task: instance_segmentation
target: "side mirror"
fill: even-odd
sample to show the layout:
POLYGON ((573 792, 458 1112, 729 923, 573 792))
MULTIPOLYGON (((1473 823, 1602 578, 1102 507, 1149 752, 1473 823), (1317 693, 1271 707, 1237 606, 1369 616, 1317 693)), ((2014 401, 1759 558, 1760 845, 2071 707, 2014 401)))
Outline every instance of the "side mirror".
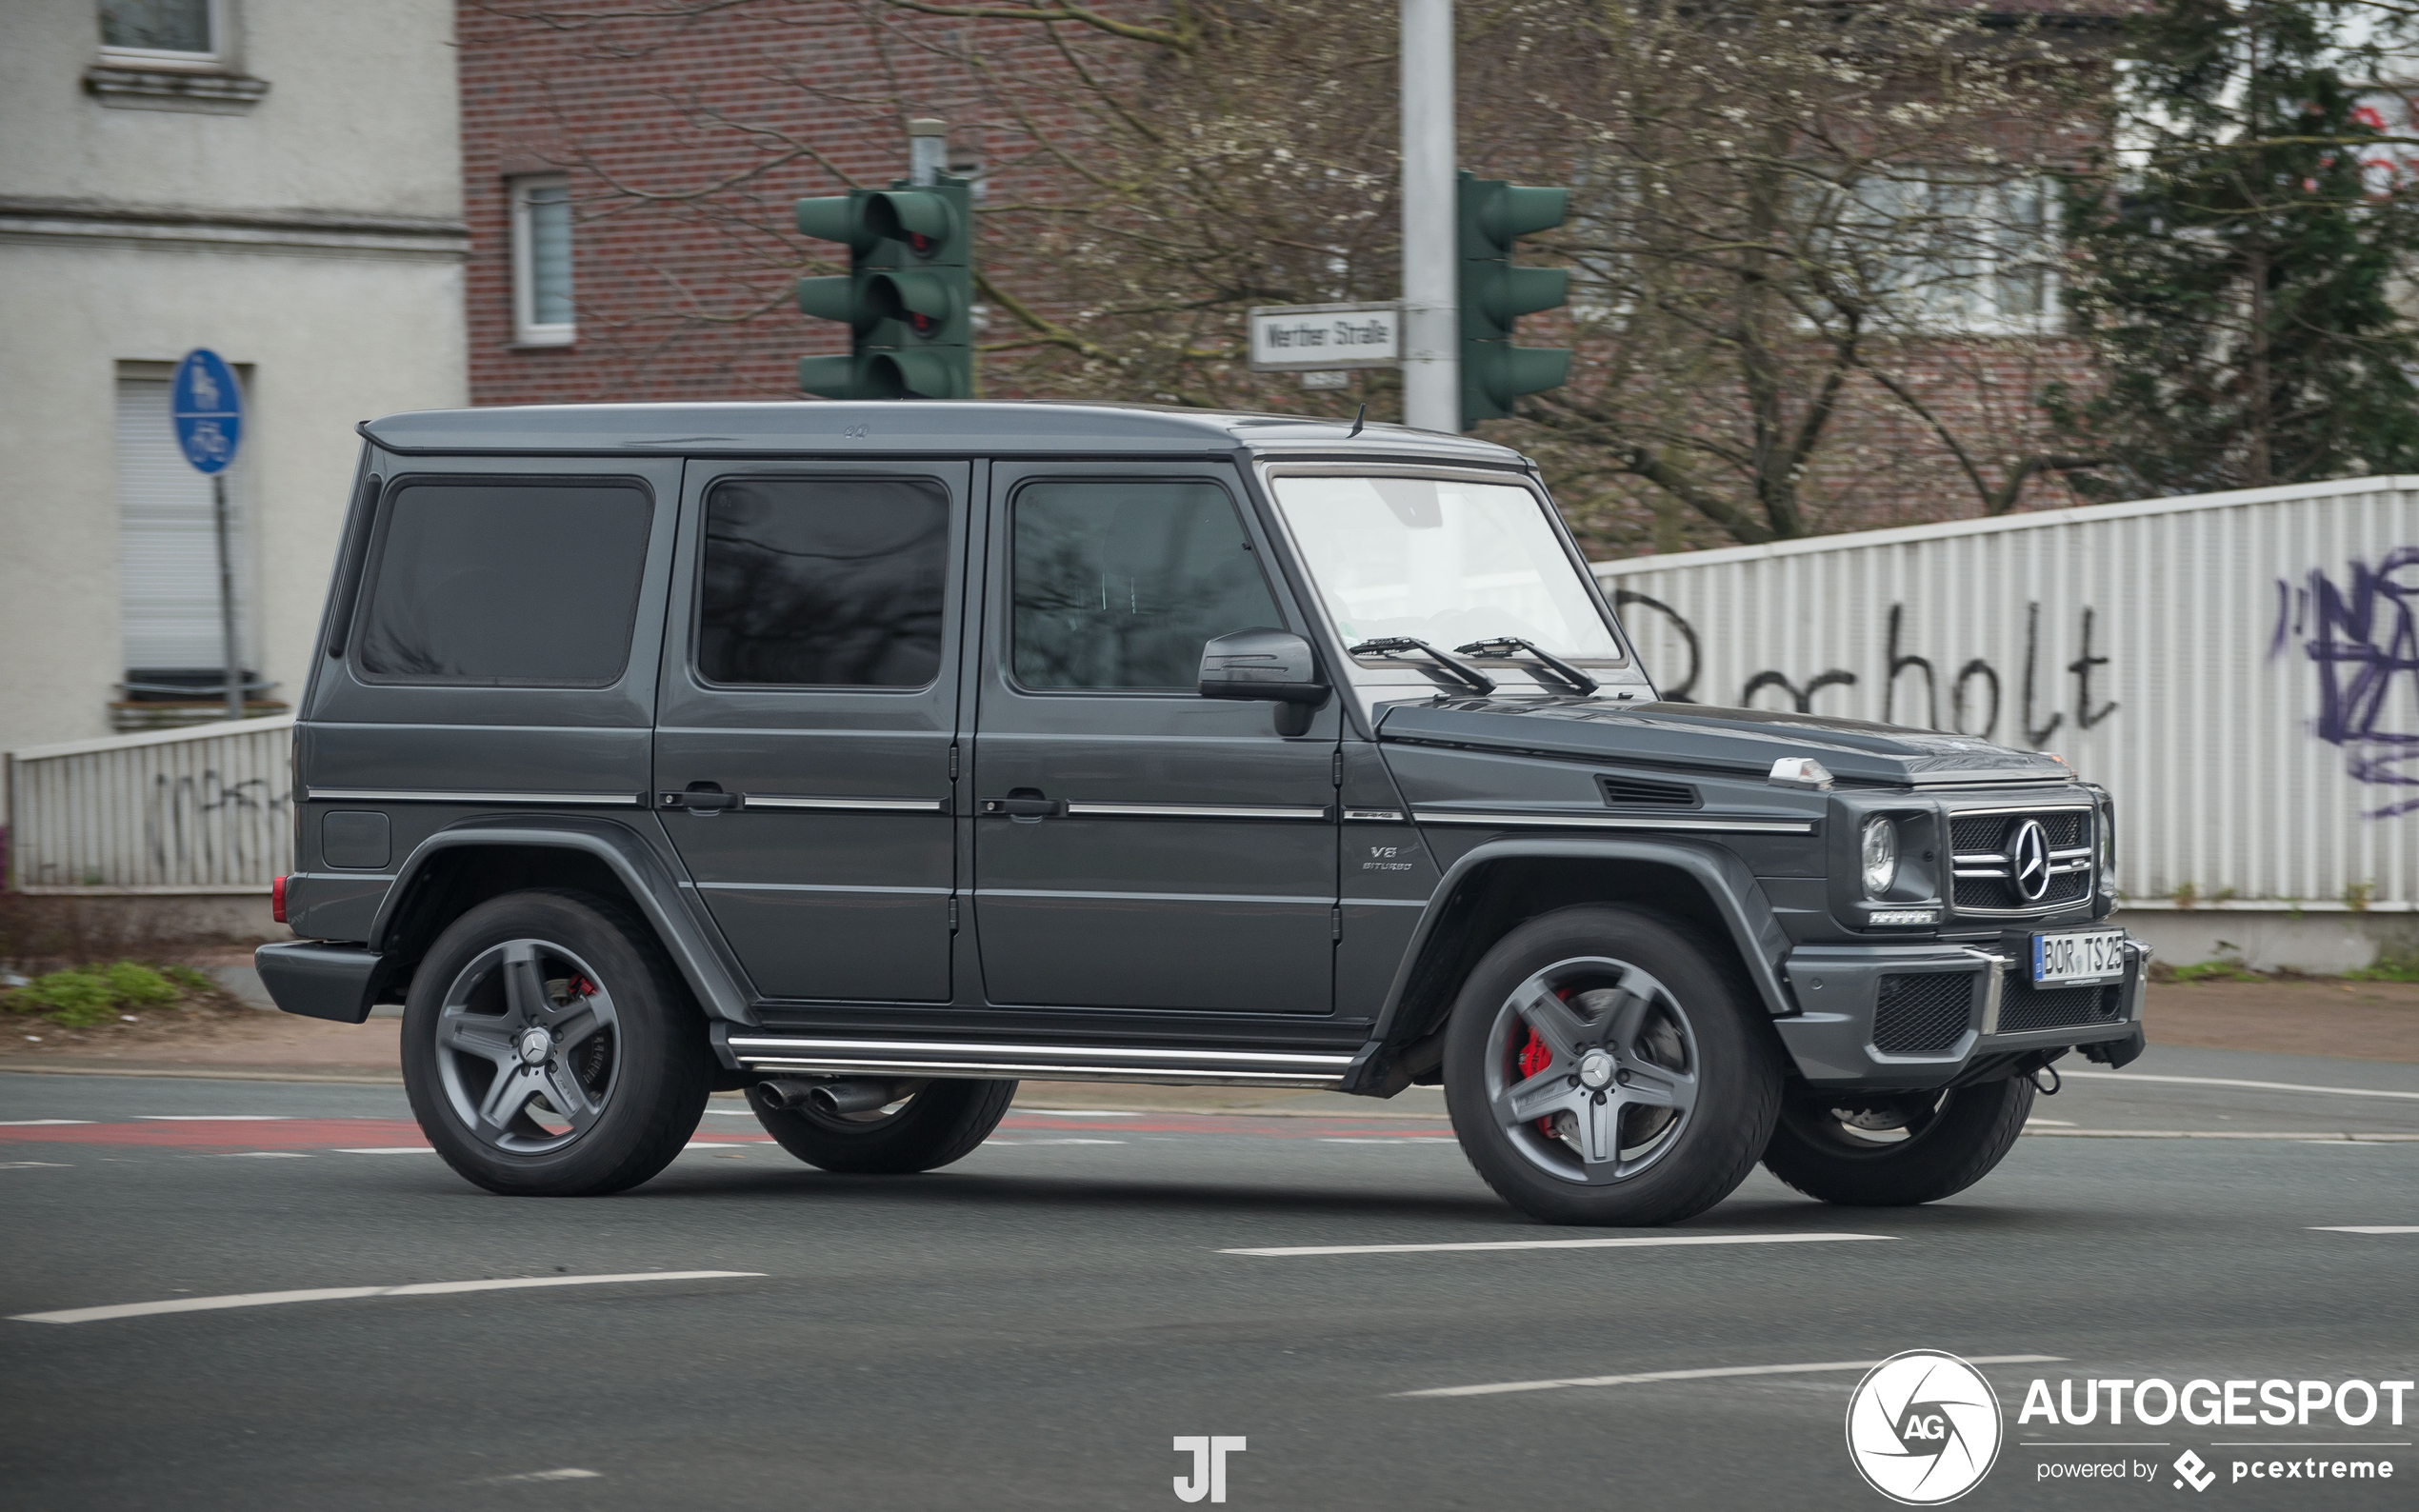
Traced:
POLYGON ((1277 733, 1291 736, 1307 732, 1311 712, 1326 702, 1331 689, 1320 680, 1310 646, 1301 637, 1280 629, 1255 627, 1213 638, 1205 644, 1199 668, 1198 692, 1208 698, 1277 703, 1277 733))

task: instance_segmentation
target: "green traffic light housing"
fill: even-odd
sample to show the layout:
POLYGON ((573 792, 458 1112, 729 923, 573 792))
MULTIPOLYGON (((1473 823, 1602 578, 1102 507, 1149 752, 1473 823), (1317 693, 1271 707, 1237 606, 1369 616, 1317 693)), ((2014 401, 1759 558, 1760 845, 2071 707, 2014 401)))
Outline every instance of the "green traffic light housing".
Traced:
POLYGON ((798 279, 794 296, 802 314, 847 325, 850 332, 850 355, 808 357, 799 364, 799 387, 807 392, 833 398, 970 397, 972 392, 972 224, 967 181, 942 175, 930 187, 898 182, 890 189, 798 200, 793 208, 796 226, 806 235, 845 245, 850 250, 850 272, 798 279))
POLYGON ((1480 420, 1508 416, 1519 396, 1559 387, 1568 380, 1571 352, 1568 348, 1518 348, 1511 343, 1518 317, 1560 307, 1568 300, 1569 275, 1567 269, 1524 268, 1511 263, 1517 239, 1560 226, 1568 215, 1568 189, 1512 185, 1505 181, 1478 179, 1465 169, 1457 181, 1458 291, 1462 419, 1465 428, 1480 420))

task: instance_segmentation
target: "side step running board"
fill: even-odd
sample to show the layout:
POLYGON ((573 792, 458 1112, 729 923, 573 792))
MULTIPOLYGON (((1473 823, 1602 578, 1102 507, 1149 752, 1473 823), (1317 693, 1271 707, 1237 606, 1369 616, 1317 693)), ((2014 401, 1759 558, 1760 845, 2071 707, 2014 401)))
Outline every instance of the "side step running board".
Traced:
POLYGON ((1332 1088, 1342 1084, 1352 1055, 1149 1047, 810 1038, 731 1030, 717 1025, 714 1038, 729 1063, 741 1069, 859 1076, 871 1074, 977 1079, 1033 1079, 1172 1084, 1244 1084, 1332 1088))

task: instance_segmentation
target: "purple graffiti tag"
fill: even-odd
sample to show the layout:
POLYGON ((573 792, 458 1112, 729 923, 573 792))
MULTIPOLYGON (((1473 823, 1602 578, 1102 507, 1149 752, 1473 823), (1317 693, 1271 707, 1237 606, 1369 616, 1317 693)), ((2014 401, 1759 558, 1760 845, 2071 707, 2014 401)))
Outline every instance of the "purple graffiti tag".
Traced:
MULTIPOLYGON (((2390 551, 2374 569, 2354 559, 2349 587, 2340 587, 2321 569, 2311 568, 2300 591, 2278 579, 2277 625, 2269 654, 2280 652, 2289 635, 2299 639, 2319 674, 2320 706, 2311 733, 2344 748, 2347 773, 2366 786, 2419 789, 2419 546, 2390 551), (2408 687, 2408 696, 2398 704, 2393 697, 2397 687, 2408 687)), ((2382 819, 2419 809, 2419 797, 2402 798, 2363 813, 2365 818, 2382 819)))

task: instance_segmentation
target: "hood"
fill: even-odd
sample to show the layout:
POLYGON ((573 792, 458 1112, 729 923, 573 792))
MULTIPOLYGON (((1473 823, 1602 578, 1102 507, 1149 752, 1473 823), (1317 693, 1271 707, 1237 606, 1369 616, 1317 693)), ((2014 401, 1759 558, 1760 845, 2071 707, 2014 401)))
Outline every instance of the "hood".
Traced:
POLYGON ((1387 706, 1378 726, 1381 740, 1424 742, 1607 761, 1625 760, 1663 766, 1712 768, 1764 777, 1777 759, 1810 755, 1845 784, 1900 786, 2073 780, 2068 765, 2047 754, 2009 748, 1974 737, 1808 714, 1662 702, 1631 704, 1589 700, 1510 700, 1464 697, 1387 706))

